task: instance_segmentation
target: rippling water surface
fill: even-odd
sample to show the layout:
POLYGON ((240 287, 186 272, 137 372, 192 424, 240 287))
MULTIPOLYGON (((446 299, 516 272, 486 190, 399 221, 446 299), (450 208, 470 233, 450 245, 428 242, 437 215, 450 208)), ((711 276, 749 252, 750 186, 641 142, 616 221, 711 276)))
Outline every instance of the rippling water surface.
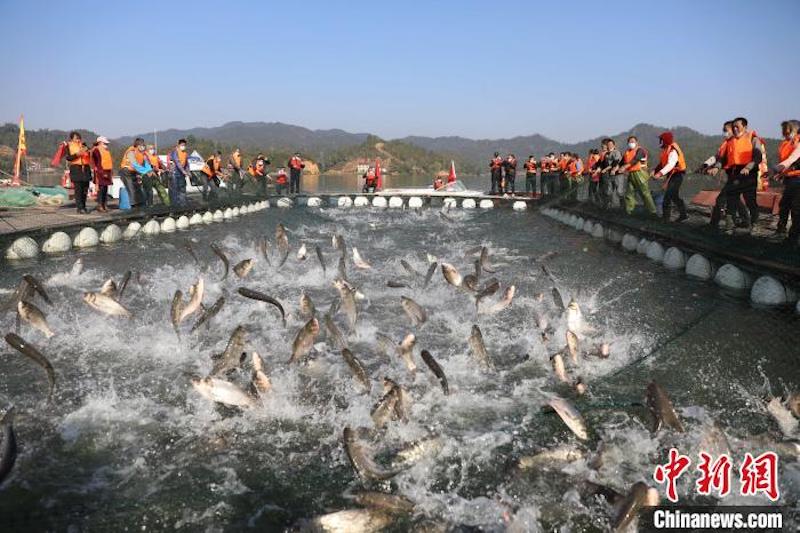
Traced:
MULTIPOLYGON (((351 468, 342 445, 342 428, 373 428, 370 411, 383 392, 380 380, 386 375, 404 386, 411 397, 409 422, 391 421, 384 431, 360 432, 380 463, 405 444, 432 435, 441 436, 443 447, 376 488, 404 495, 417 504, 414 514, 395 523, 399 530, 435 523, 447 528, 477 527, 486 530, 602 530, 608 527, 610 508, 599 499, 582 494, 581 483, 588 479, 625 493, 636 480, 652 481, 652 472, 671 446, 695 455, 715 425, 725 431, 734 457, 766 449, 764 443, 783 438, 764 408, 763 398, 800 389, 798 323, 791 316, 752 309, 743 301, 723 295, 712 285, 692 281, 532 213, 451 211, 446 219, 436 211, 313 210, 268 210, 185 232, 139 239, 84 254, 82 274, 71 274, 76 254, 17 265, 4 264, 0 273, 0 297, 8 298, 22 273, 32 273, 45 282, 55 304, 50 308, 39 300, 56 335, 49 340, 23 323, 21 334, 50 358, 58 375, 54 402, 48 406, 43 370, 5 345, 0 352, 0 403, 17 407, 16 429, 20 450, 15 469, 0 489, 0 521, 30 530, 201 530, 280 529, 315 515, 356 506, 346 496, 365 486, 351 468), (358 302, 359 320, 348 345, 368 370, 373 388, 366 394, 323 332, 308 363, 288 366, 293 339, 304 323, 297 305, 304 290, 323 313, 338 293, 333 285, 338 257, 330 239, 337 232, 374 267, 360 271, 348 257, 347 275, 366 297, 358 302), (261 354, 274 388, 254 408, 243 411, 216 406, 192 389, 191 376, 206 375, 237 325, 247 328, 247 349, 261 354), (411 280, 398 261, 403 258, 424 276, 430 255, 470 274, 474 257, 465 258, 465 250, 485 244, 498 271, 480 278, 498 277, 502 289, 487 302, 492 305, 510 283, 517 287, 512 306, 495 314, 477 314, 472 296, 447 284, 439 270, 427 288, 387 288, 387 280, 411 280), (551 298, 552 283, 539 266, 546 264, 566 300, 574 296, 586 319, 579 346, 586 353, 604 341, 610 343, 611 358, 583 357, 567 371, 589 385, 583 398, 554 379, 549 356, 563 348, 567 324, 551 298), (199 275, 205 279, 205 305, 224 295, 227 303, 209 326, 189 335, 189 318, 178 338, 170 322, 169 307, 176 288, 186 292, 199 275), (122 301, 135 315, 130 320, 105 317, 82 303, 81 294, 130 269, 136 273, 122 301), (669 391, 688 432, 650 432, 651 420, 643 404, 645 386, 654 378, 669 391), (579 444, 587 458, 544 471, 519 471, 518 458, 564 443, 579 444), (587 420, 589 440, 582 444, 545 404, 555 394, 571 400, 587 420), (265 234, 272 242, 277 223, 286 225, 292 250, 283 268, 266 265, 256 240, 265 234), (399 357, 383 355, 375 338, 379 332, 399 341, 406 333, 415 332, 417 373, 410 373, 399 357), (481 372, 466 344, 473 324, 479 324, 497 371, 481 372), (219 242, 233 263, 254 257, 256 266, 244 281, 231 274, 221 282, 222 264, 207 244, 219 242), (235 290, 243 285, 280 299, 289 314, 285 328, 275 307, 241 297, 235 290), (430 351, 446 373, 450 388, 448 397, 419 357, 422 348, 430 351), (400 296, 411 297, 428 312, 428 321, 415 328, 401 308, 400 296), (545 315, 554 331, 543 341, 534 316, 545 315), (329 267, 325 275, 313 251, 319 244, 329 267), (184 247, 188 239, 201 258, 197 265, 184 247), (294 255, 303 242, 310 253, 304 262, 294 255)), ((782 502, 797 511, 800 471, 796 458, 781 458, 782 502)), ((724 504, 766 501, 730 495, 724 504)), ((0 317, 4 333, 14 327, 13 314, 0 317)), ((693 500, 691 484, 683 482, 680 495, 693 500)), ((246 386, 247 369, 231 379, 246 386)), ((334 320, 344 331, 345 315, 340 312, 334 320)))

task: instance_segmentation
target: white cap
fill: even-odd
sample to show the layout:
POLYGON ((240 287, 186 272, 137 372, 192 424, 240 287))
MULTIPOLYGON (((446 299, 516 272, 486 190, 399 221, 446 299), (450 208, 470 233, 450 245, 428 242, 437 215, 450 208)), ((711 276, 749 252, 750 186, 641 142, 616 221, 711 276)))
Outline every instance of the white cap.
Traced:
POLYGON ((109 144, 109 140, 105 137, 103 136, 99 136, 96 141, 98 143, 100 143, 109 144))

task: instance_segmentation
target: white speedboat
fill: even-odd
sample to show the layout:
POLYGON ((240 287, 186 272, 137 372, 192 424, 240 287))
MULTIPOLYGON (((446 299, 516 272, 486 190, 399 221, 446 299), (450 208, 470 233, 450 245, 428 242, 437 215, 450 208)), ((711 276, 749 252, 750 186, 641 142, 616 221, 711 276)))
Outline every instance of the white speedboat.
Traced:
POLYGON ((463 183, 458 180, 447 184, 440 189, 434 190, 433 186, 414 188, 392 188, 379 191, 375 194, 384 196, 403 195, 430 196, 455 197, 482 197, 486 196, 483 191, 467 189, 463 183))

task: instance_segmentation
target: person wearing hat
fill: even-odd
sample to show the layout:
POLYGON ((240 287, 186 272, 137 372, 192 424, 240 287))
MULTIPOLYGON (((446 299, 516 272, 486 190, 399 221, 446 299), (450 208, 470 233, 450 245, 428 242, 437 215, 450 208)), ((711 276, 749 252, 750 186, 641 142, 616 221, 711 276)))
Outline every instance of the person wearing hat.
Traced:
POLYGON ((177 207, 183 207, 187 206, 186 185, 187 180, 191 180, 190 166, 188 158, 187 139, 179 139, 174 150, 169 154, 169 161, 172 167, 172 173, 170 177, 169 191, 170 205, 177 207))
POLYGON ((91 160, 94 171, 95 184, 97 188, 97 211, 104 213, 107 212, 108 187, 112 185, 113 160, 111 153, 108 149, 109 140, 103 136, 98 136, 91 151, 91 160))
POLYGON ((662 216, 664 220, 669 221, 670 219, 672 202, 677 205, 679 212, 678 222, 682 222, 688 218, 685 202, 680 196, 680 189, 686 170, 686 162, 681 148, 674 140, 673 132, 663 132, 659 137, 660 144, 662 149, 659 164, 654 170, 653 177, 657 179, 665 179, 662 187, 665 191, 663 199, 662 216))
POLYGON ((290 193, 296 194, 300 192, 300 180, 302 169, 306 166, 297 151, 288 162, 288 166, 290 169, 290 193))
POLYGON ((490 161, 489 165, 491 176, 491 190, 490 194, 494 195, 503 193, 502 186, 503 158, 501 157, 499 152, 495 152, 493 157, 490 161))
POLYGON ((74 188, 74 196, 78 213, 88 214, 86 207, 86 200, 91 179, 90 160, 90 155, 86 143, 82 141, 81 135, 76 131, 72 131, 69 136, 69 140, 66 146, 66 155, 65 157, 68 162, 69 176, 74 188))
POLYGON ((532 196, 536 191, 536 184, 537 166, 538 164, 534 155, 529 155, 529 159, 525 162, 524 166, 526 173, 526 177, 525 188, 526 194, 532 196))

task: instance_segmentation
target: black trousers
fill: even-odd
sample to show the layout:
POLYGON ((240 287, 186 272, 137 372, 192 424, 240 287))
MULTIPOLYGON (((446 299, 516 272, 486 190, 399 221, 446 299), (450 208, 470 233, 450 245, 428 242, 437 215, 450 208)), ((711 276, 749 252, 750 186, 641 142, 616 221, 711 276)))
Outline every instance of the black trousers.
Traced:
POLYGON ((686 216, 686 206, 684 201, 680 196, 680 190, 685 174, 684 172, 675 172, 670 178, 663 199, 662 212, 663 218, 669 219, 671 214, 671 209, 673 202, 677 206, 681 216, 686 216))
POLYGON ((502 176, 501 172, 497 171, 492 171, 491 176, 491 194, 498 194, 498 193, 502 194, 502 176))
POLYGON ((70 179, 73 184, 74 194, 77 211, 86 210, 86 201, 90 184, 92 177, 91 172, 89 167, 85 165, 69 165, 69 171, 70 179))
POLYGON ((510 175, 506 174, 505 179, 505 185, 504 192, 514 194, 515 192, 515 175, 510 175))
POLYGON ((557 180, 557 175, 551 172, 547 172, 542 174, 542 194, 545 196, 552 196, 556 195, 558 191, 557 180))
POLYGON ((796 244, 800 234, 800 177, 796 177, 784 180, 784 188, 780 204, 779 227, 786 227, 787 225, 789 216, 791 215, 791 225, 789 233, 789 237, 792 242, 796 244))
POLYGON ((736 211, 740 194, 744 199, 748 215, 746 222, 750 225, 754 224, 758 218, 758 207, 756 199, 757 187, 757 172, 755 169, 746 175, 741 174, 741 168, 734 168, 729 177, 727 195, 727 205, 728 213, 730 214, 736 211))
POLYGON ((600 205, 601 203, 601 199, 599 193, 599 181, 595 181, 590 178, 588 190, 588 197, 590 202, 600 205))
POLYGON ((290 193, 300 193, 300 178, 301 174, 300 170, 290 169, 290 193))
POLYGON ((714 206, 712 210, 711 219, 711 225, 716 227, 719 223, 724 208, 726 215, 734 216, 735 213, 742 220, 749 218, 749 214, 746 207, 739 198, 733 199, 734 205, 732 210, 728 209, 730 201, 728 192, 731 186, 731 182, 729 178, 721 189, 718 195, 714 206))

